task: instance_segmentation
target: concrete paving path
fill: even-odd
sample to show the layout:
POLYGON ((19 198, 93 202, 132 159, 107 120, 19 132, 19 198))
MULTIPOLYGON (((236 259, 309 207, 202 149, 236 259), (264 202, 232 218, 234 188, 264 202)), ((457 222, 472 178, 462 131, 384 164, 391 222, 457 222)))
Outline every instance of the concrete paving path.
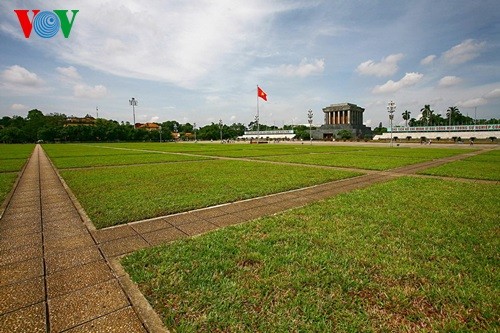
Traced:
POLYGON ((407 174, 412 174, 423 169, 461 159, 479 153, 473 152, 383 172, 371 172, 365 175, 311 187, 174 215, 145 220, 96 231, 77 201, 61 179, 41 148, 37 145, 23 172, 0 221, 0 332, 165 332, 160 320, 123 270, 119 262, 120 257, 133 251, 261 217, 310 203, 407 174))
POLYGON ((37 146, 32 156, 27 164, 0 222, 0 332, 146 332, 146 328, 138 317, 120 283, 89 231, 82 222, 80 216, 40 146, 37 146))

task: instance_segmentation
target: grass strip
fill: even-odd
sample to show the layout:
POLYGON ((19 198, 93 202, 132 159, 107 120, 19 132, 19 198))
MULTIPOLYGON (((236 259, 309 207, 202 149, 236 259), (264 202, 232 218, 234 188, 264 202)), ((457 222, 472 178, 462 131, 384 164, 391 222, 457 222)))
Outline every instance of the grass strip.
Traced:
POLYGON ((498 279, 500 239, 498 225, 500 210, 498 203, 498 186, 407 177, 338 196, 331 199, 281 214, 209 233, 202 236, 136 252, 122 260, 125 268, 172 331, 187 332, 325 332, 459 331, 494 332, 500 329, 500 291, 498 279))
POLYGON ((359 175, 360 173, 283 165, 274 165, 256 162, 211 160, 196 162, 185 162, 166 164, 130 166, 117 169, 112 167, 100 169, 62 170, 61 174, 75 194, 98 229, 118 224, 230 202, 304 187, 359 175))
POLYGON ((152 153, 134 153, 136 154, 112 155, 103 155, 79 157, 71 157, 67 156, 54 158, 53 161, 56 167, 61 169, 70 168, 83 168, 87 167, 110 166, 124 165, 141 164, 164 163, 187 161, 193 161, 207 159, 202 157, 172 154, 152 153))
POLYGON ((17 177, 17 173, 11 172, 7 173, 0 173, 0 205, 2 204, 8 194, 11 190, 14 183, 17 177))
POLYGON ((474 156, 462 160, 449 163, 422 171, 419 173, 422 174, 440 176, 475 179, 492 180, 500 181, 500 150, 493 150, 474 156))

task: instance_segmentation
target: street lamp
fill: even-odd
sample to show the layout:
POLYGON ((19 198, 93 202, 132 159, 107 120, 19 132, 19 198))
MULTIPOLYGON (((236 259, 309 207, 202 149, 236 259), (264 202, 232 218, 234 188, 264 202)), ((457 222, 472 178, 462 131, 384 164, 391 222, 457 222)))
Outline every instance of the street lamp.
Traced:
POLYGON ((310 109, 308 112, 308 121, 310 129, 309 131, 310 137, 310 143, 312 146, 312 129, 313 115, 313 111, 310 109))
POLYGON ((160 144, 162 141, 162 126, 159 126, 159 132, 160 140, 160 144))
POLYGON ((197 142, 196 133, 196 123, 193 123, 193 129, 195 138, 195 142, 197 142))
POLYGON ((223 123, 221 119, 219 120, 220 136, 221 143, 223 142, 222 139, 222 133, 223 123))
POLYGON ((396 110, 396 103, 391 100, 388 104, 387 109, 389 113, 390 125, 391 134, 390 137, 390 146, 393 147, 393 140, 392 136, 393 130, 393 122, 394 116, 393 114, 396 110))
POLYGON ((138 104, 138 102, 133 96, 131 100, 129 100, 130 105, 133 107, 133 124, 135 130, 135 123, 136 125, 135 116, 135 108, 138 104))

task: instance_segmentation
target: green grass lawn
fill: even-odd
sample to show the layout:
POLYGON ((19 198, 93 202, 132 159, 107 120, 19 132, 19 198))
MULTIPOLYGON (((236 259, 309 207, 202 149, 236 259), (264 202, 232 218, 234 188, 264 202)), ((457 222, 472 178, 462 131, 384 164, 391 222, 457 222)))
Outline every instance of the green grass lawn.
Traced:
POLYGON ((181 332, 410 332, 416 331, 477 332, 495 332, 500 329, 499 236, 498 185, 463 183, 431 179, 406 177, 345 194, 301 208, 170 244, 137 252, 121 261, 170 330, 181 332))
POLYGON ((2 172, 1 174, 0 172, 0 205, 1 205, 11 190, 14 183, 17 177, 17 173, 13 172, 9 172, 9 173, 2 172))
POLYGON ((419 173, 423 174, 441 176, 465 178, 478 179, 493 180, 500 181, 500 150, 493 150, 466 159, 446 164, 425 170, 419 173))
POLYGON ((465 153, 471 150, 445 149, 407 148, 389 148, 385 147, 381 148, 359 147, 348 147, 352 149, 337 151, 333 150, 328 153, 297 154, 277 156, 258 157, 261 159, 282 162, 331 166, 346 167, 375 170, 385 170, 423 162, 431 160, 465 153))
POLYGON ((34 144, 0 144, 0 205, 2 204, 9 192, 10 192, 19 172, 26 163, 34 148, 34 144))
POLYGON ((9 172, 20 171, 26 162, 28 158, 34 149, 34 145, 30 144, 0 144, 0 172, 9 172))
POLYGON ((124 165, 141 164, 166 163, 186 161, 193 161, 207 159, 204 157, 191 156, 175 154, 153 153, 138 153, 132 154, 117 155, 114 154, 110 155, 100 155, 79 157, 71 156, 57 157, 53 159, 55 166, 60 169, 71 168, 83 168, 87 167, 110 166, 124 165))
POLYGON ((205 161, 142 165, 96 169, 61 170, 61 174, 74 193, 97 228, 103 228, 117 224, 220 204, 313 185, 354 176, 361 173, 347 172, 298 166, 278 165, 255 162, 212 160, 205 161))

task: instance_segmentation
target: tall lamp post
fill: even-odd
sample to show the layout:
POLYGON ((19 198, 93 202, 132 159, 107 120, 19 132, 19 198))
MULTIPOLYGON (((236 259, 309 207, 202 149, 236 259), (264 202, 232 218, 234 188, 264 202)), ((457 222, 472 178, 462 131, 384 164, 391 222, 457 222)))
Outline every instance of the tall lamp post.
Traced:
POLYGON ((196 133, 196 123, 193 123, 193 129, 195 138, 195 142, 197 142, 196 133))
POLYGON ((223 142, 222 139, 222 133, 223 123, 221 119, 219 120, 220 136, 221 143, 223 142))
POLYGON ((159 126, 159 132, 160 140, 160 144, 162 141, 162 126, 159 126))
POLYGON ((312 129, 313 115, 313 111, 310 109, 308 112, 308 121, 309 125, 310 143, 312 146, 312 129))
POLYGON ((390 125, 391 134, 390 137, 390 146, 393 147, 393 125, 394 113, 396 110, 396 103, 391 100, 388 104, 387 109, 389 113, 390 125))
POLYGON ((135 107, 137 106, 138 102, 133 96, 132 98, 129 102, 133 109, 133 124, 135 130, 136 119, 135 121, 135 107))

